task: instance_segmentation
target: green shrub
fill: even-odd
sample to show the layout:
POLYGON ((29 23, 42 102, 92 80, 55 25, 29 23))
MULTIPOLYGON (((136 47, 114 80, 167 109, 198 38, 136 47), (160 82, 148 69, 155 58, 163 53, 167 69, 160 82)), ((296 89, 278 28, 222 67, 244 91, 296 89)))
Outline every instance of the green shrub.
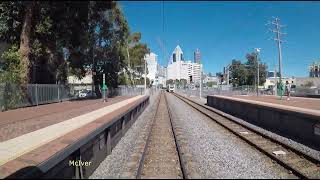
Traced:
POLYGON ((24 99, 26 90, 25 92, 20 85, 20 78, 19 74, 21 69, 20 63, 20 59, 21 57, 17 46, 14 45, 6 51, 0 56, 3 60, 2 70, 0 74, 0 85, 1 83, 0 90, 0 104, 1 110, 6 110, 14 108, 20 106, 24 99))

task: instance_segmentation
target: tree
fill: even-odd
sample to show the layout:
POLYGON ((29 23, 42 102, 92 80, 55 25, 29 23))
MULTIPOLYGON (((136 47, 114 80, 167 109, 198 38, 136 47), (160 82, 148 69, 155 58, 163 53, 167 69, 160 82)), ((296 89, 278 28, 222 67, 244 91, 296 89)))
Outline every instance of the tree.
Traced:
POLYGON ((21 83, 20 71, 21 73, 21 65, 20 63, 21 55, 18 50, 18 46, 13 46, 10 48, 2 54, 3 64, 2 71, 0 74, 0 85, 4 88, 2 94, 3 98, 0 102, 0 104, 1 110, 5 110, 16 107, 16 105, 20 103, 22 100, 24 96, 24 94, 19 86, 15 85, 21 83))
POLYGON ((244 64, 242 64, 240 60, 234 60, 236 59, 232 60, 231 71, 231 76, 232 80, 231 80, 233 87, 244 85, 246 85, 247 81, 248 72, 244 64))
MULTIPOLYGON (((246 55, 247 62, 245 64, 247 67, 248 72, 247 83, 249 85, 254 85, 256 84, 257 70, 257 57, 256 59, 257 54, 256 53, 252 53, 246 55)), ((261 60, 259 57, 259 85, 261 85, 266 82, 267 66, 264 62, 264 64, 261 64, 261 60)))
POLYGON ((20 47, 19 51, 21 56, 21 81, 23 84, 27 84, 30 80, 29 73, 30 75, 30 62, 29 58, 30 52, 30 39, 31 35, 32 21, 33 13, 36 3, 35 1, 30 1, 32 2, 26 1, 25 3, 26 5, 24 18, 21 32, 20 37, 20 47))
POLYGON ((187 80, 185 79, 180 79, 180 85, 182 88, 186 88, 187 84, 187 80))
POLYGON ((122 68, 126 66, 125 59, 125 55, 123 51, 123 47, 125 47, 129 32, 129 28, 127 22, 122 13, 120 8, 117 3, 111 4, 111 8, 106 6, 105 9, 101 9, 103 2, 90 2, 91 4, 90 16, 92 20, 89 21, 90 27, 89 29, 93 34, 89 36, 89 44, 93 44, 92 48, 89 48, 88 58, 87 63, 87 67, 91 67, 97 73, 94 77, 94 83, 96 86, 96 95, 101 96, 98 86, 102 84, 103 79, 102 78, 104 73, 106 76, 106 82, 108 86, 112 87, 116 87, 118 84, 118 77, 122 68), (98 9, 99 11, 95 10, 98 9))
POLYGON ((313 86, 314 86, 314 85, 313 81, 307 81, 302 85, 305 87, 309 88, 313 86))
POLYGON ((220 83, 222 83, 224 79, 223 76, 224 75, 220 72, 216 73, 216 75, 219 79, 220 83))
POLYGON ((177 87, 181 86, 180 85, 180 80, 179 79, 175 79, 174 83, 176 86, 177 87))
POLYGON ((175 82, 171 79, 167 80, 166 83, 167 85, 171 84, 171 85, 175 82))
POLYGON ((18 50, 18 47, 14 45, 2 54, 2 59, 4 60, 2 70, 3 71, 0 75, 0 84, 3 83, 20 83, 21 81, 20 75, 21 69, 20 58, 21 60, 21 55, 18 50))
MULTIPOLYGON (((136 82, 137 85, 144 85, 145 80, 144 79, 142 76, 141 78, 137 79, 136 82)), ((150 80, 149 78, 146 78, 146 85, 149 86, 150 86, 151 81, 150 80)))
POLYGON ((112 85, 117 85, 117 71, 125 64, 121 61, 124 59, 120 49, 124 44, 129 32, 127 23, 121 11, 116 2, 98 2, 88 1, 74 2, 70 1, 60 2, 52 2, 48 1, 40 2, 33 1, 27 2, 16 1, 14 2, 0 2, 0 21, 1 25, 0 30, 0 39, 10 44, 20 44, 19 50, 22 54, 21 63, 23 65, 24 73, 22 79, 26 79, 25 82, 42 83, 54 83, 58 81, 65 83, 67 74, 77 75, 81 79, 90 69, 98 69, 98 73, 94 80, 96 83, 101 82, 100 76, 104 72, 108 71, 107 79, 112 85), (68 55, 64 58, 67 53, 68 55))
MULTIPOLYGON (((129 73, 130 79, 132 79, 131 84, 135 84, 133 76, 136 74, 132 72, 132 70, 136 71, 141 77, 143 73, 144 75, 144 59, 145 55, 149 53, 150 51, 146 44, 140 42, 141 38, 141 33, 139 32, 135 32, 130 34, 130 31, 125 41, 126 46, 123 46, 121 51, 123 55, 124 53, 125 64, 124 68, 125 68, 127 73, 129 73), (129 71, 129 67, 131 68, 129 71)), ((145 72, 148 73, 148 72, 149 71, 145 72)))
POLYGON ((141 33, 137 32, 139 33, 133 33, 133 34, 129 36, 129 43, 130 41, 132 46, 129 50, 130 56, 130 66, 132 67, 136 67, 137 72, 141 74, 145 73, 144 72, 144 58, 146 54, 150 53, 150 51, 146 44, 141 43, 139 42, 141 38, 141 33))
POLYGON ((217 83, 215 82, 208 82, 205 84, 209 87, 213 87, 213 85, 217 85, 217 83))

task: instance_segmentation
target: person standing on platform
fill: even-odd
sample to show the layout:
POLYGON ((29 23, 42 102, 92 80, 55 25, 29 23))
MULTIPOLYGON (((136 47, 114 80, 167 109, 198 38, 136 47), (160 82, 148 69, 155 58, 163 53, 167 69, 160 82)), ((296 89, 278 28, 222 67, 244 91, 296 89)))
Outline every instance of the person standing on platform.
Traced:
POLYGON ((286 83, 285 89, 287 96, 287 100, 290 100, 291 86, 287 80, 286 83))

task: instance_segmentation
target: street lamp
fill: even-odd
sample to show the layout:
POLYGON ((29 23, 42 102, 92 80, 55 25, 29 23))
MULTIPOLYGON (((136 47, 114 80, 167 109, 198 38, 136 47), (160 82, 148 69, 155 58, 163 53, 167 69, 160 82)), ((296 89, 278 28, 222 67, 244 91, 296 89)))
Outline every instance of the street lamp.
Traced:
POLYGON ((200 64, 200 83, 199 94, 201 100, 202 92, 201 94, 202 90, 202 64, 200 64))
POLYGON ((230 82, 229 84, 230 74, 230 67, 233 65, 229 64, 225 67, 224 71, 224 75, 226 73, 227 74, 227 78, 225 79, 227 79, 226 83, 229 87, 230 82))
POLYGON ((258 56, 260 52, 260 49, 262 48, 255 48, 256 55, 257 65, 257 97, 259 94, 259 61, 258 56))

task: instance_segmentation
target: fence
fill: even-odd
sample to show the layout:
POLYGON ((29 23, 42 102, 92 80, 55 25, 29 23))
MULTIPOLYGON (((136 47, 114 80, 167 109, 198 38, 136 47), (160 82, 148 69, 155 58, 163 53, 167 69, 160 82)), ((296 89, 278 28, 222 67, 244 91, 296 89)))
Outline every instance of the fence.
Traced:
POLYGON ((21 85, 9 83, 4 83, 0 85, 0 102, 1 110, 15 109, 16 108, 30 106, 34 106, 38 105, 51 103, 64 101, 77 98, 75 94, 71 94, 70 87, 65 85, 47 84, 33 84, 21 85))
MULTIPOLYGON (((0 105, 1 111, 23 107, 40 105, 77 99, 81 99, 79 96, 79 92, 87 88, 87 86, 79 85, 74 85, 70 84, 68 85, 46 84, 33 84, 21 85, 9 83, 0 84, 0 105)), ((136 87, 129 87, 123 86, 116 88, 109 88, 107 92, 108 97, 121 96, 131 96, 140 95, 144 94, 144 88, 136 87)), ((93 97, 89 95, 81 98, 90 98, 93 97)))
POLYGON ((320 97, 320 89, 319 87, 315 88, 314 88, 299 87, 295 88, 294 88, 291 94, 293 96, 308 97, 320 97))
MULTIPOLYGON (((225 87, 219 86, 221 87, 212 88, 208 88, 202 89, 202 97, 206 98, 209 95, 225 95, 229 96, 234 95, 254 95, 257 93, 254 86, 250 86, 232 87, 225 87)), ((197 89, 176 89, 177 92, 183 93, 189 96, 199 96, 199 88, 195 88, 197 89)), ((259 91, 260 94, 264 94, 264 92, 260 90, 259 91)))
POLYGON ((123 86, 116 88, 112 88, 108 89, 108 97, 119 96, 128 96, 143 95, 144 93, 144 88, 136 87, 123 86))

